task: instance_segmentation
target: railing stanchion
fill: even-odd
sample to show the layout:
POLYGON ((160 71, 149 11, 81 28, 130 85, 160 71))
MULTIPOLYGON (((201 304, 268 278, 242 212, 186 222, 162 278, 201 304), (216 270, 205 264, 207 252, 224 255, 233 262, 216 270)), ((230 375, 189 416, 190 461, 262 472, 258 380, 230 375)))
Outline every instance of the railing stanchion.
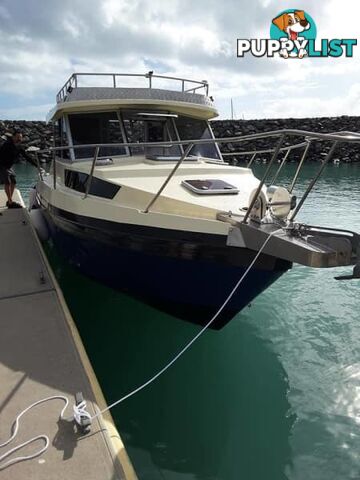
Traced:
POLYGON ((85 194, 83 198, 85 199, 88 195, 90 190, 92 180, 95 166, 99 153, 100 146, 96 146, 94 156, 91 168, 89 177, 86 184, 86 189, 85 194))
POLYGON ((268 166, 259 184, 255 194, 247 210, 242 223, 246 223, 247 220, 255 204, 269 173, 273 164, 277 157, 279 153, 280 149, 285 137, 284 133, 280 138, 276 146, 274 153, 268 166))
POLYGON ((114 73, 113 78, 113 87, 116 88, 116 76, 114 73))
POLYGON ((274 185, 288 157, 290 152, 290 147, 286 152, 286 153, 280 164, 278 169, 275 174, 271 182, 271 185, 274 185))
POLYGON ((53 185, 54 191, 56 188, 56 179, 57 175, 56 164, 56 156, 54 150, 53 153, 53 185))
POLYGON ((289 219, 291 221, 293 221, 311 191, 315 185, 318 179, 321 175, 323 171, 333 155, 334 152, 339 142, 337 139, 332 145, 325 159, 318 172, 309 184, 305 192, 299 202, 294 211, 289 219))
POLYGON ((304 151, 301 159, 298 166, 295 174, 293 178, 292 183, 290 187, 289 192, 292 193, 301 169, 306 157, 310 146, 311 140, 309 140, 307 145, 304 151))
POLYGON ((42 172, 40 165, 39 157, 37 152, 35 152, 36 162, 37 162, 37 166, 39 173, 41 181, 43 181, 43 177, 42 172))
POLYGON ((256 157, 257 153, 256 151, 252 156, 250 160, 247 165, 247 168, 250 168, 256 157))
POLYGON ((184 152, 167 178, 153 198, 143 212, 144 213, 148 213, 150 208, 151 208, 163 191, 181 164, 190 152, 193 147, 193 143, 190 143, 186 148, 184 152))

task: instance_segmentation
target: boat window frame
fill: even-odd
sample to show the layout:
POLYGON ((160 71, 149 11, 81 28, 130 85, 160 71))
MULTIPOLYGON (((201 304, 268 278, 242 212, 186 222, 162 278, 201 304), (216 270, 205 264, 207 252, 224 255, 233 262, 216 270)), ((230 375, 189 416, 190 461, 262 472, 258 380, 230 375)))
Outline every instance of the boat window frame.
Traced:
POLYGON ((67 147, 67 150, 54 151, 54 157, 58 160, 65 162, 72 162, 72 158, 70 148, 68 130, 68 125, 66 121, 66 114, 62 114, 56 121, 52 122, 53 126, 53 148, 62 147, 67 147), (58 144, 57 141, 57 136, 58 138, 58 144))
MULTIPOLYGON (((219 156, 220 160, 224 163, 226 163, 223 158, 220 148, 217 142, 215 141, 214 144, 219 156)), ((211 133, 211 137, 215 140, 217 139, 216 138, 214 134, 213 130, 209 121, 210 120, 206 120, 207 125, 211 133)))
MULTIPOLYGON (((209 121, 210 120, 198 118, 188 115, 183 114, 179 117, 184 118, 188 118, 196 121, 196 120, 205 122, 205 124, 210 134, 210 138, 216 140, 216 138, 213 131, 209 121)), ((213 145, 214 145, 218 155, 218 158, 212 157, 205 157, 205 156, 202 158, 209 160, 209 161, 213 161, 225 163, 222 156, 218 143, 215 141, 213 145)), ((176 123, 176 119, 174 117, 173 121, 174 123, 174 127, 179 141, 186 141, 190 143, 190 140, 186 139, 181 139, 180 136, 176 123)), ((182 149, 182 154, 184 151, 184 146, 186 147, 186 145, 181 145, 182 149)), ((196 145, 194 145, 193 149, 196 148, 196 145)))
MULTIPOLYGON (((110 200, 114 199, 120 190, 121 186, 100 178, 96 177, 92 177, 89 191, 89 195, 110 200)), ((64 186, 70 189, 80 193, 86 193, 87 185, 90 178, 90 174, 85 172, 80 171, 66 168, 64 170, 64 186), (82 182, 80 182, 80 178, 84 178, 82 182)))
MULTIPOLYGON (((92 161, 93 157, 76 158, 72 136, 71 128, 70 126, 69 115, 80 115, 104 113, 115 113, 119 123, 120 127, 120 131, 123 143, 127 143, 127 139, 122 117, 120 109, 113 109, 109 110, 84 111, 76 112, 70 112, 63 115, 66 117, 67 127, 67 131, 69 147, 71 154, 71 159, 72 163, 77 163, 83 161, 92 161)), ((131 156, 129 147, 125 146, 123 147, 127 153, 123 154, 111 155, 99 155, 98 158, 108 158, 113 156, 118 157, 127 157, 131 156)))
MULTIPOLYGON (((148 127, 147 122, 156 121, 163 122, 166 129, 167 136, 169 137, 169 140, 161 140, 164 142, 170 142, 180 140, 178 131, 177 130, 175 120, 179 115, 178 113, 174 114, 168 109, 161 110, 157 109, 153 110, 150 108, 151 112, 143 112, 147 108, 137 106, 133 107, 126 107, 119 110, 122 119, 126 140, 126 141, 130 143, 128 138, 124 120, 123 113, 127 114, 134 112, 134 117, 139 114, 139 118, 133 118, 134 121, 144 122, 144 142, 148 142, 148 127), (149 118, 141 118, 140 113, 145 113, 149 115, 149 118), (171 133, 169 122, 171 122, 171 127, 174 131, 175 139, 171 133), (154 118, 150 118, 152 113, 154 118)), ((146 152, 146 148, 152 148, 150 147, 144 147, 144 152, 140 154, 132 152, 132 146, 129 147, 130 156, 134 156, 143 155, 146 160, 150 159, 146 156, 150 154, 146 152)), ((179 155, 175 156, 173 160, 177 162, 184 150, 182 145, 177 145, 179 148, 179 155)), ((137 142, 133 142, 134 148, 138 147, 137 142)))
MULTIPOLYGON (((115 113, 119 123, 121 137, 123 143, 130 143, 127 134, 124 122, 123 113, 125 111, 137 111, 138 107, 136 108, 119 108, 108 110, 72 112, 67 112, 63 114, 60 120, 63 120, 65 124, 66 134, 69 150, 69 160, 71 163, 75 163, 83 161, 91 161, 93 157, 76 158, 70 122, 69 115, 78 115, 110 113, 115 113)), ((172 140, 182 141, 176 122, 176 118, 170 116, 167 121, 170 121, 175 134, 176 139, 173 139, 168 125, 166 120, 166 128, 170 143, 172 140)), ((201 119, 180 113, 178 116, 183 118, 187 118, 204 122, 209 132, 212 139, 216 140, 214 133, 209 121, 205 119, 201 119)), ((218 144, 215 140, 214 144, 218 157, 203 157, 210 160, 219 161, 225 163, 218 144)), ((114 156, 123 158, 137 156, 138 154, 134 155, 130 146, 124 146, 125 154, 112 155, 114 156)), ((184 145, 179 145, 180 155, 184 154, 184 145)), ((111 157, 111 155, 101 155, 97 158, 106 158, 111 157)), ((166 110, 165 113, 171 113, 171 110, 166 110)), ((174 162, 179 157, 174 156, 174 162)), ((146 154, 144 150, 143 154, 146 159, 146 154)), ((145 129, 145 137, 147 134, 147 129, 145 129)), ((153 111, 156 115, 157 110, 153 111)), ((135 141, 133 145, 137 145, 135 141)))

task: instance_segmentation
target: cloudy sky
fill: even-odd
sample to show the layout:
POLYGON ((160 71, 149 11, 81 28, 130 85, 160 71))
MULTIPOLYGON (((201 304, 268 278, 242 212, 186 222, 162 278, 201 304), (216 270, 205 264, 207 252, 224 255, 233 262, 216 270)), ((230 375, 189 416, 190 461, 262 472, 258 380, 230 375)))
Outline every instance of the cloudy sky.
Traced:
POLYGON ((289 117, 351 115, 360 115, 360 45, 354 49, 354 58, 320 58, 297 60, 271 59, 250 57, 236 58, 236 38, 268 38, 271 21, 282 9, 299 8, 309 13, 317 24, 318 38, 358 38, 360 31, 360 0, 323 0, 318 2, 303 0, 297 4, 281 0, 112 0, 0 0, 0 119, 44 119, 47 112, 53 105, 56 92, 72 72, 125 72, 142 73, 152 69, 156 73, 208 80, 222 118, 229 118, 231 97, 237 118, 289 117))

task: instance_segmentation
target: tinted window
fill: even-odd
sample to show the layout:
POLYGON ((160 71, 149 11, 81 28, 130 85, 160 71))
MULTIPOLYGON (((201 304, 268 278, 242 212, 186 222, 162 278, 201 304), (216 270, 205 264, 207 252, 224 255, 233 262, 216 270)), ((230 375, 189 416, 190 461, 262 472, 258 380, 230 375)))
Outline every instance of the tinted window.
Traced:
MULTIPOLYGON (((53 124, 54 130, 54 141, 55 147, 59 147, 68 146, 67 138, 66 133, 66 126, 65 122, 63 118, 62 118, 58 120, 53 124)), ((62 150, 57 152, 56 155, 57 156, 61 158, 68 159, 69 157, 69 151, 67 148, 66 150, 62 150)))
MULTIPOLYGON (((211 132, 205 120, 199 120, 188 117, 179 117, 175 119, 175 121, 180 139, 183 140, 206 139, 212 138, 211 132)), ((215 144, 209 144, 197 145, 194 146, 190 153, 192 155, 197 155, 210 158, 214 158, 218 159, 220 158, 215 144)))
MULTIPOLYGON (((106 113, 73 114, 69 116, 69 120, 73 145, 104 143, 123 143, 123 137, 119 120, 116 112, 104 112, 106 113)), ((126 151, 125 147, 102 147, 99 152, 99 156, 102 157, 117 155, 126 155, 126 151)), ((94 148, 75 149, 75 158, 90 158, 94 156, 94 148)))
MULTIPOLYGON (((173 124, 173 119, 170 117, 161 117, 160 114, 167 115, 163 112, 147 112, 143 115, 144 109, 140 111, 135 110, 122 112, 122 115, 127 141, 132 143, 141 142, 163 142, 172 141, 177 139, 173 124), (153 113, 153 116, 149 115, 153 113)), ((161 147, 157 146, 144 148, 139 146, 135 146, 130 148, 132 155, 144 154, 148 157, 164 156, 169 157, 179 157, 181 153, 179 146, 165 147, 161 147)))
MULTIPOLYGON (((93 176, 89 192, 89 194, 100 197, 111 199, 116 195, 120 188, 120 186, 111 183, 94 177, 93 176)), ((69 188, 71 188, 79 192, 84 193, 86 192, 86 188, 89 175, 84 173, 70 170, 65 170, 65 185, 69 188)))

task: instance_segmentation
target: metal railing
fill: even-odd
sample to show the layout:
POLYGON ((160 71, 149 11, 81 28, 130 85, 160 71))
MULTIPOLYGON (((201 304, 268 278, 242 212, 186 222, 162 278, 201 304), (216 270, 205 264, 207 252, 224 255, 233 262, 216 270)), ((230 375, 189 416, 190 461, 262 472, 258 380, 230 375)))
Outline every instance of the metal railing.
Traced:
MULTIPOLYGON (((64 101, 68 93, 70 93, 74 88, 78 88, 81 80, 82 79, 90 77, 97 77, 110 78, 113 89, 121 86, 118 81, 122 78, 128 77, 137 78, 142 78, 146 79, 146 87, 150 89, 154 88, 154 79, 169 80, 174 82, 179 88, 176 90, 186 93, 194 93, 202 90, 202 94, 208 96, 209 90, 209 86, 206 80, 199 81, 178 77, 160 75, 156 75, 151 71, 144 74, 120 73, 73 73, 56 95, 56 99, 57 103, 64 101)), ((110 85, 102 85, 106 87, 110 85)))
MULTIPOLYGON (((231 157, 242 156, 247 156, 251 155, 251 159, 247 164, 247 168, 249 168, 255 160, 256 156, 262 154, 273 153, 275 149, 271 148, 270 149, 252 150, 248 151, 232 152, 222 152, 222 157, 228 157, 233 156, 231 157)), ((285 151, 287 155, 293 150, 307 146, 309 142, 307 139, 306 141, 296 144, 280 148, 280 152, 285 151)))
MULTIPOLYGON (((288 190, 292 192, 308 154, 311 142, 324 141, 331 142, 331 146, 324 160, 321 164, 319 170, 309 184, 289 219, 293 221, 325 168, 330 161, 336 149, 340 143, 360 143, 360 134, 352 132, 339 132, 328 134, 311 132, 300 130, 284 129, 282 130, 274 131, 243 136, 189 140, 183 140, 168 142, 148 142, 130 143, 92 144, 51 148, 38 151, 39 154, 51 151, 54 155, 53 160, 54 188, 56 188, 56 152, 89 148, 94 148, 94 154, 86 187, 84 198, 89 194, 98 156, 102 147, 140 147, 164 147, 169 148, 175 145, 183 145, 185 150, 143 212, 148 213, 170 181, 180 166, 188 156, 194 146, 206 144, 240 143, 267 138, 278 139, 276 147, 265 150, 273 155, 261 179, 251 202, 243 218, 245 224, 248 220, 251 212, 271 172, 272 168, 278 157, 280 152, 286 152, 271 182, 277 179, 280 172, 288 159, 290 151, 298 148, 305 147, 304 151, 288 190), (287 136, 297 136, 304 137, 304 141, 293 145, 283 146, 287 136)), ((249 153, 257 153, 261 151, 252 150, 243 153, 249 155, 249 153)))

